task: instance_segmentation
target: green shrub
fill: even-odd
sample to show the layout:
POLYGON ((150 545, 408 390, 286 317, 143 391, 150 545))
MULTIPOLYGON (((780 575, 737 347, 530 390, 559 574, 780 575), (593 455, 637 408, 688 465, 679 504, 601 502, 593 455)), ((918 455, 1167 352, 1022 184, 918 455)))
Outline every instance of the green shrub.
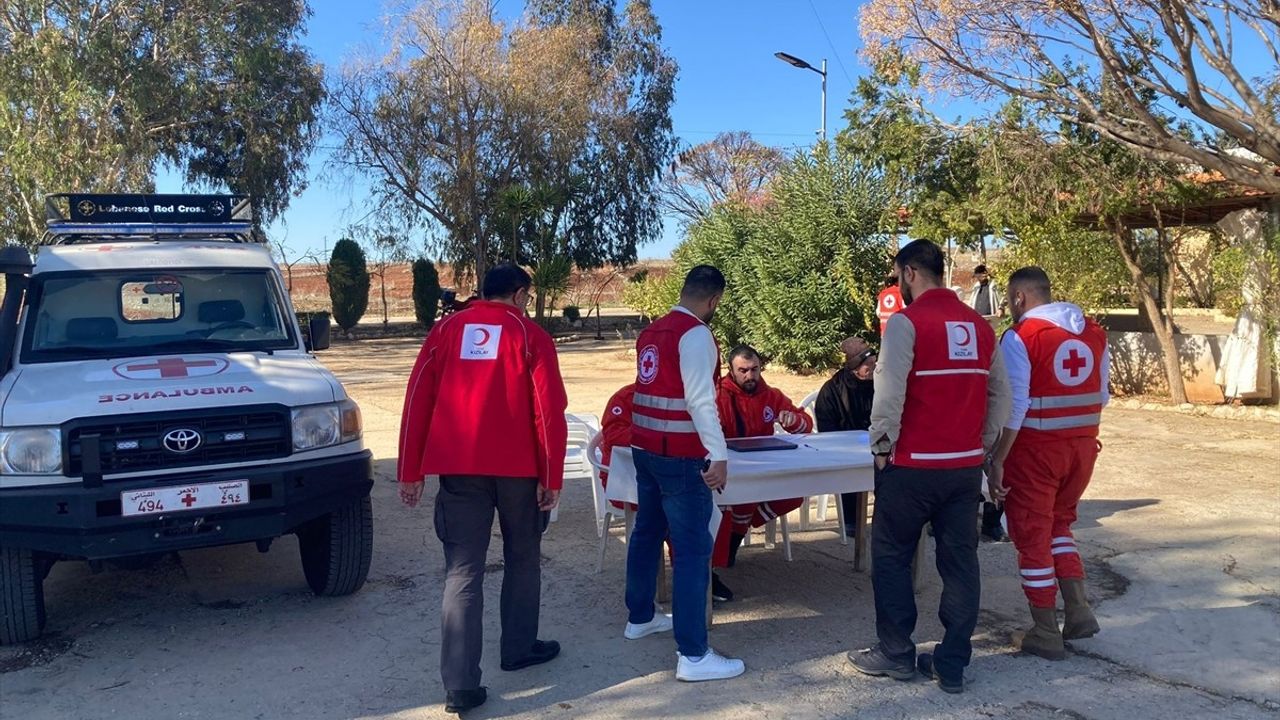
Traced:
POLYGON ((331 256, 327 277, 334 320, 345 333, 357 324, 367 309, 369 296, 370 280, 364 252, 357 243, 349 239, 344 239, 337 242, 331 256))
POLYGON ((437 270, 433 262, 425 258, 419 258, 412 264, 413 287, 412 294, 416 320, 429 331, 433 325, 436 318, 442 293, 437 270))

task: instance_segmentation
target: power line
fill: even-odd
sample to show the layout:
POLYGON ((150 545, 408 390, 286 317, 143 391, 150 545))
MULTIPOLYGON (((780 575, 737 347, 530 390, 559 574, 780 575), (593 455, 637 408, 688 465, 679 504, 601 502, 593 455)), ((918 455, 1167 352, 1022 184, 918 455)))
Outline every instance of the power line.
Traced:
POLYGON ((844 65, 839 52, 835 47, 815 6, 812 0, 807 1, 833 54, 843 74, 852 88, 854 84, 844 65))

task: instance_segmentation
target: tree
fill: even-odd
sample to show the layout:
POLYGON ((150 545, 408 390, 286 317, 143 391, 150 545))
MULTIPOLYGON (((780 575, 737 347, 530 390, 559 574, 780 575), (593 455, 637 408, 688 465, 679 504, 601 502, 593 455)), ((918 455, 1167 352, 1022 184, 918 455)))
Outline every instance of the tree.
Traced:
POLYGON ((657 236, 661 224, 652 186, 672 146, 669 113, 675 65, 660 49, 660 31, 645 0, 632 0, 620 19, 607 1, 533 2, 525 19, 510 26, 497 21, 484 0, 425 0, 410 10, 392 37, 395 50, 385 58, 348 63, 332 90, 334 128, 343 139, 335 162, 352 172, 372 178, 377 204, 408 217, 420 213, 444 230, 443 255, 456 268, 469 268, 478 278, 495 259, 506 256, 507 239, 498 227, 506 214, 500 202, 502 190, 516 184, 566 189, 578 178, 588 179, 585 193, 564 193, 549 225, 563 230, 569 253, 580 266, 634 259, 636 244, 657 236))
POLYGON ((434 263, 425 258, 419 258, 412 264, 413 284, 413 297, 416 319, 428 332, 434 324, 439 307, 442 291, 439 280, 439 276, 434 263))
POLYGON ((370 286, 370 277, 367 267, 365 253, 355 241, 345 237, 336 243, 329 264, 327 277, 334 320, 346 334, 355 326, 363 316, 367 309, 370 286))
POLYGON ((250 194, 259 223, 270 222, 286 208, 292 195, 306 186, 306 159, 317 138, 317 108, 323 97, 322 70, 297 40, 308 12, 304 0, 272 0, 230 4, 208 0, 182 0, 167 3, 118 0, 53 0, 41 3, 19 0, 0 12, 0 193, 0 235, 32 245, 44 230, 44 194, 69 191, 132 192, 152 190, 155 169, 161 161, 180 169, 189 184, 250 194))
POLYGON ((713 207, 726 202, 747 203, 759 202, 768 184, 786 163, 786 157, 781 151, 755 141, 748 132, 722 132, 713 139, 679 152, 662 177, 662 200, 664 209, 690 223, 708 217, 713 207))
POLYGON ((1025 0, 874 0, 861 10, 861 29, 869 54, 881 58, 905 57, 922 63, 931 81, 960 93, 986 95, 993 90, 1043 105, 1060 121, 1077 123, 1147 159, 1161 162, 1190 163, 1215 171, 1232 182, 1280 193, 1280 177, 1274 172, 1280 161, 1280 74, 1275 71, 1280 58, 1276 40, 1280 17, 1273 0, 1069 0, 1065 2, 1037 2, 1025 0))
POLYGON ((387 294, 387 274, 389 269, 408 260, 410 253, 405 239, 389 232, 380 232, 366 240, 365 244, 369 251, 365 256, 372 255, 373 259, 369 275, 378 279, 383 316, 384 328, 389 324, 389 304, 387 294))

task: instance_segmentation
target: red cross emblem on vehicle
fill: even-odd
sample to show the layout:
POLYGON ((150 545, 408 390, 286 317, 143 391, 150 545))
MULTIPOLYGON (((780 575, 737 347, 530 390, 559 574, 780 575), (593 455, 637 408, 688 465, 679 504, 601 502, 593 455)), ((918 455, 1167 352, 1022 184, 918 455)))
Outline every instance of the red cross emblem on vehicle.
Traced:
POLYGON ((189 508, 196 502, 196 497, 188 491, 180 500, 183 504, 185 506, 189 508))
POLYGON ((150 360, 125 362, 115 366, 114 371, 120 377, 135 380, 147 380, 196 377, 219 374, 228 368, 228 360, 217 358, 197 358, 165 357, 150 360))

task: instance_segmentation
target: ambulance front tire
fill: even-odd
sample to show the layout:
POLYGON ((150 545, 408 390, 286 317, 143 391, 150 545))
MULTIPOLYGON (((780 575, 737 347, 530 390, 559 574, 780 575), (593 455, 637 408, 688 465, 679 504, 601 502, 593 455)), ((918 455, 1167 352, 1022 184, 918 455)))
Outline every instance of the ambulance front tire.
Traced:
POLYGON ((363 586, 371 563, 373 544, 373 528, 371 498, 366 496, 354 502, 306 524, 297 533, 304 574, 309 586, 316 595, 332 597, 352 594, 363 586))
POLYGON ((30 641, 40 636, 46 622, 43 583, 46 573, 45 560, 28 549, 0 548, 0 645, 8 645, 30 641))

